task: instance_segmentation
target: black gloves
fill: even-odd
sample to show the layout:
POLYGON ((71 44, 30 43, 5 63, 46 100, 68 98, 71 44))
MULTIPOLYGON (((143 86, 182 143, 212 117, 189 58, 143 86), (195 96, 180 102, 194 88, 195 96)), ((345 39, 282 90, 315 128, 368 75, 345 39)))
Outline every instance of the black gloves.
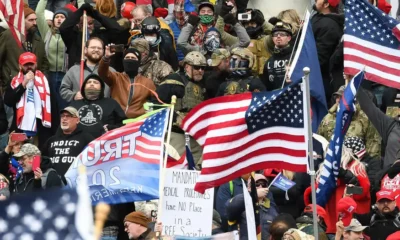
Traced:
POLYGON ((357 178, 351 171, 340 168, 338 178, 339 178, 343 180, 345 184, 359 185, 358 179, 357 178))
POLYGON ((225 1, 224 3, 223 1, 219 15, 222 17, 224 17, 228 14, 229 14, 232 9, 233 9, 233 6, 228 6, 225 1))
POLYGON ((387 172, 389 178, 392 179, 397 175, 400 173, 400 162, 397 162, 391 166, 387 172))
POLYGON ((238 22, 237 18, 232 14, 230 13, 228 14, 223 17, 225 24, 229 24, 233 26, 237 24, 236 23, 238 22))
POLYGON ((200 21, 200 18, 197 16, 191 14, 190 16, 189 14, 188 23, 195 27, 197 26, 200 21))
POLYGON ((275 25, 277 25, 275 24, 281 21, 279 18, 275 17, 271 17, 268 21, 270 24, 275 25))

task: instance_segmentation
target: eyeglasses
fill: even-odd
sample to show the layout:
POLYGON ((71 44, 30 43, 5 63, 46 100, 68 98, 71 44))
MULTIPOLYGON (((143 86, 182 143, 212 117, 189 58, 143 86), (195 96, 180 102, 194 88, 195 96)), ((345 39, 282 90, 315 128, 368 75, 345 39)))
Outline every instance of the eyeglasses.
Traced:
POLYGON ((274 34, 273 32, 273 37, 278 37, 279 36, 284 37, 289 35, 289 34, 282 32, 275 32, 274 34))
POLYGON ((196 70, 203 70, 204 71, 206 67, 204 66, 193 66, 193 69, 196 70))

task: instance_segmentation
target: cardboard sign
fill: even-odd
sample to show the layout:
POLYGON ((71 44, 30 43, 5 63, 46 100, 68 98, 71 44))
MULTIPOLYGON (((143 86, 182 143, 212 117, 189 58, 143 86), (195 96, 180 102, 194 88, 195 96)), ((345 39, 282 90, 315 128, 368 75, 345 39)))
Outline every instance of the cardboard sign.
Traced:
POLYGON ((164 196, 162 204, 162 213, 161 220, 163 224, 163 235, 176 236, 199 237, 204 237, 211 236, 212 228, 214 190, 210 189, 206 190, 205 194, 200 194, 193 189, 200 172, 187 170, 173 169, 166 169, 165 183, 163 191, 164 196))

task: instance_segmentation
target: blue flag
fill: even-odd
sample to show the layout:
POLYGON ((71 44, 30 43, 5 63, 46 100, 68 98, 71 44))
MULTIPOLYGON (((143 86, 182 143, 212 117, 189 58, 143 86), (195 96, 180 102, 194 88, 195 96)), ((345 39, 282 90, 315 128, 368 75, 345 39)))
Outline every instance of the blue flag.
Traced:
POLYGON ((280 173, 273 179, 272 185, 286 192, 287 191, 295 185, 296 183, 288 179, 280 173))
POLYGON ((79 155, 70 167, 65 176, 69 185, 74 187, 78 177, 78 173, 77 169, 79 165, 85 165, 87 170, 88 184, 90 188, 92 204, 95 204, 101 201, 112 204, 159 199, 159 185, 160 163, 163 158, 163 145, 169 110, 170 109, 160 109, 158 112, 142 120, 108 132, 90 143, 86 149, 79 155))
POLYGON ((354 99, 358 89, 364 77, 364 72, 358 72, 347 86, 341 98, 336 116, 336 120, 334 133, 331 138, 325 160, 323 163, 323 169, 318 183, 318 187, 316 192, 317 202, 318 205, 324 207, 328 201, 332 193, 336 189, 337 179, 339 173, 343 141, 345 135, 352 120, 355 108, 354 99))
POLYGON ((307 12, 305 20, 302 31, 302 34, 300 38, 298 47, 290 69, 290 79, 299 79, 304 76, 303 69, 305 67, 310 67, 310 73, 309 77, 310 85, 311 105, 312 111, 312 129, 314 133, 317 132, 318 127, 320 123, 327 113, 327 106, 324 88, 318 57, 317 51, 316 44, 314 37, 310 20, 310 15, 308 11, 307 12))

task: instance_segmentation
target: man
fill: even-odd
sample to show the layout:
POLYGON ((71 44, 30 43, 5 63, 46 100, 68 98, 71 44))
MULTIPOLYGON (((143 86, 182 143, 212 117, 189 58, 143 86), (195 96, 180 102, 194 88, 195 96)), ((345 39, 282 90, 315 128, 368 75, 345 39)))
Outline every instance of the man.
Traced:
POLYGON ((247 92, 258 92, 265 91, 265 86, 258 77, 253 77, 251 70, 254 64, 254 57, 252 53, 249 49, 245 48, 241 48, 237 47, 239 48, 235 48, 231 51, 230 68, 231 74, 227 81, 223 82, 220 86, 218 91, 217 96, 228 95, 232 95, 247 92))
POLYGON ((79 100, 76 100, 71 103, 71 106, 78 110, 79 116, 79 125, 83 131, 88 133, 95 138, 99 137, 104 133, 108 131, 122 126, 122 121, 126 119, 126 116, 118 103, 112 98, 104 98, 104 93, 105 83, 98 75, 90 74, 83 83, 81 90, 83 99, 79 100))
POLYGON ((144 239, 142 240, 148 239, 152 239, 156 237, 156 235, 148 225, 152 222, 151 221, 146 215, 141 212, 132 212, 126 216, 124 220, 125 232, 127 232, 129 239, 135 240, 138 239, 144 239))
POLYGON ((24 132, 30 137, 36 136, 40 147, 52 134, 51 130, 53 117, 52 114, 49 85, 47 79, 43 73, 37 69, 37 58, 33 53, 25 52, 19 58, 19 63, 20 71, 17 76, 14 77, 6 91, 4 99, 5 104, 14 109, 14 118, 10 130, 12 131, 16 130, 24 132))
MULTIPOLYGON (((360 222, 356 219, 352 219, 349 226, 344 227, 342 221, 340 221, 336 224, 337 226, 337 230, 335 238, 335 240, 342 240, 340 239, 347 240, 361 240, 365 239, 363 233, 363 231, 368 227, 366 226, 362 226, 360 222)), ((374 240, 376 239, 374 238, 370 238, 374 240)))
POLYGON ((144 114, 145 112, 143 105, 152 94, 150 90, 154 91, 156 89, 152 80, 143 76, 139 73, 139 69, 141 58, 140 52, 134 48, 129 48, 125 51, 123 63, 124 69, 124 73, 112 72, 109 69, 110 58, 116 53, 110 52, 110 46, 106 46, 106 51, 104 56, 100 62, 98 71, 101 78, 110 86, 111 92, 111 97, 117 101, 125 113, 128 118, 135 118, 144 114))
POLYGON ((157 57, 150 48, 148 41, 142 38, 137 38, 131 43, 131 47, 137 49, 141 54, 140 71, 143 76, 147 78, 152 80, 156 87, 165 79, 165 77, 174 72, 171 66, 166 62, 162 60, 158 60, 157 57))
POLYGON ((192 15, 194 14, 189 15, 188 20, 188 24, 182 28, 182 32, 186 32, 193 33, 188 36, 185 34, 180 34, 177 43, 178 47, 185 51, 187 48, 187 44, 199 47, 200 50, 204 43, 203 41, 205 33, 209 28, 213 27, 215 23, 214 14, 214 5, 207 1, 199 4, 198 9, 198 16, 192 15))
POLYGON ((384 240, 391 234, 395 232, 400 230, 400 216, 398 207, 396 205, 396 197, 399 195, 395 192, 384 190, 382 190, 376 193, 376 204, 372 211, 369 215, 370 222, 369 227, 364 231, 371 239, 376 240, 384 240))
POLYGON ((170 64, 173 69, 177 72, 179 66, 176 51, 174 47, 174 41, 172 35, 167 31, 162 29, 159 21, 155 17, 151 16, 144 19, 141 24, 141 32, 145 39, 148 41, 152 51, 156 54, 158 59, 163 60, 169 64, 170 64))
POLYGON ((230 53, 228 50, 221 48, 215 50, 211 56, 211 59, 209 59, 209 64, 213 69, 212 73, 205 79, 206 90, 210 98, 215 97, 216 97, 219 87, 222 83, 226 81, 230 74, 230 67, 229 63, 230 59, 230 53))
MULTIPOLYGON (((60 88, 60 94, 63 99, 69 103, 73 100, 80 100, 83 98, 80 89, 80 64, 74 64, 67 72, 62 81, 60 88)), ((96 37, 91 37, 85 44, 85 54, 86 60, 84 64, 84 79, 91 74, 98 74, 98 66, 100 61, 104 54, 104 44, 102 40, 96 37)), ((105 87, 105 97, 110 97, 110 90, 107 84, 105 87)), ((110 71, 115 71, 112 67, 110 71)))
POLYGON ((23 173, 20 177, 16 179, 15 190, 13 190, 17 193, 21 193, 33 191, 37 191, 43 189, 48 189, 54 187, 62 187, 63 183, 60 177, 57 173, 52 167, 50 159, 46 157, 40 157, 40 167, 36 169, 33 169, 33 160, 36 156, 40 156, 41 154, 39 150, 35 145, 29 143, 25 143, 21 148, 19 152, 13 155, 16 159, 17 158, 23 169, 23 173))
POLYGON ((63 23, 60 27, 60 32, 63 40, 67 48, 68 58, 68 68, 72 67, 81 60, 82 40, 83 12, 86 11, 87 15, 88 31, 91 37, 97 37, 102 40, 107 44, 111 42, 115 42, 119 32, 122 30, 119 25, 114 19, 106 17, 102 15, 91 6, 87 3, 85 3, 75 12, 69 15, 69 16, 63 23), (95 28, 94 24, 94 20, 96 20, 104 27, 100 28, 95 28))
POLYGON ((65 109, 61 110, 60 115, 61 122, 60 126, 62 131, 57 132, 55 136, 53 136, 46 142, 42 151, 42 155, 50 157, 53 164, 54 169, 63 177, 75 159, 95 137, 87 133, 82 131, 78 126, 79 122, 79 113, 75 108, 71 107, 66 107, 65 109))
MULTIPOLYGON (((314 235, 313 222, 313 204, 308 204, 310 205, 306 206, 301 216, 296 219, 296 224, 299 230, 300 230, 305 233, 310 235, 314 235)), ((322 240, 328 240, 328 238, 325 232, 326 228, 325 219, 327 219, 327 214, 325 210, 325 209, 318 205, 316 206, 317 214, 318 231, 319 239, 322 240)))
POLYGON ((313 9, 318 12, 311 18, 312 27, 316 43, 317 50, 325 91, 327 102, 332 94, 330 83, 330 73, 329 69, 330 63, 330 58, 334 52, 342 37, 343 33, 344 18, 343 15, 336 14, 337 12, 340 0, 316 0, 313 9))
POLYGON ((38 32, 37 21, 36 23, 37 17, 35 11, 30 8, 25 4, 24 10, 25 20, 25 29, 27 34, 25 42, 23 44, 24 51, 30 52, 36 55, 37 59, 37 69, 45 73, 49 70, 49 63, 46 54, 45 49, 45 45, 43 41, 39 35, 38 32))
POLYGON ((278 22, 274 27, 272 31, 272 39, 275 45, 274 50, 272 56, 268 59, 266 64, 264 65, 264 69, 263 73, 262 80, 268 91, 270 91, 282 88, 285 78, 286 74, 287 64, 290 59, 292 52, 293 47, 290 44, 292 36, 292 30, 290 25, 286 23, 282 22, 278 22))
MULTIPOLYGON (((364 111, 362 111, 359 104, 357 102, 356 106, 356 110, 353 116, 351 121, 350 126, 346 134, 347 137, 355 136, 361 138, 366 145, 366 149, 370 156, 374 157, 376 156, 380 156, 381 146, 381 139, 377 131, 369 119, 366 115, 364 111)), ((322 136, 326 139, 331 139, 334 129, 336 121, 336 115, 337 109, 339 105, 340 98, 343 94, 345 88, 341 87, 338 91, 333 94, 333 98, 337 102, 328 110, 328 114, 322 120, 318 129, 317 133, 322 136)))

